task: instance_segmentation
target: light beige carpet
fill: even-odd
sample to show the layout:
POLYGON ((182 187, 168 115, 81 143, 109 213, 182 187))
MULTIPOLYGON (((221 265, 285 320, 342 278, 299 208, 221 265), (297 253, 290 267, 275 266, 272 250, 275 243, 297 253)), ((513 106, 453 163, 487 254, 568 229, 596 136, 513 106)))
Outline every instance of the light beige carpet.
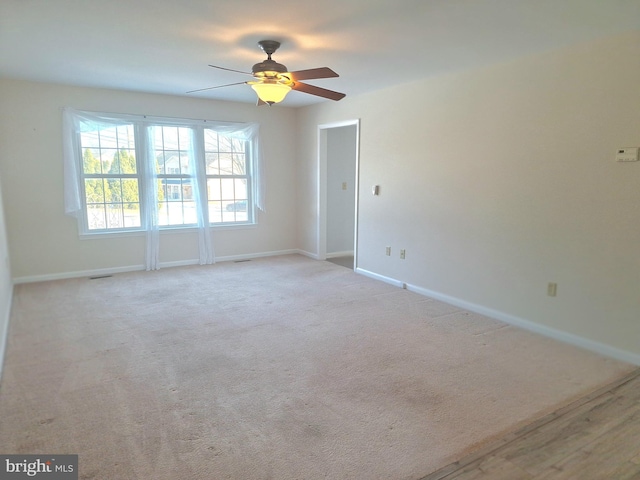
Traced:
POLYGON ((0 453, 79 453, 80 479, 170 480, 191 479, 285 480, 290 479, 416 479, 628 372, 634 368, 365 277, 337 265, 294 255, 243 262, 130 273, 97 280, 79 279, 16 286, 4 376, 0 389, 0 453))

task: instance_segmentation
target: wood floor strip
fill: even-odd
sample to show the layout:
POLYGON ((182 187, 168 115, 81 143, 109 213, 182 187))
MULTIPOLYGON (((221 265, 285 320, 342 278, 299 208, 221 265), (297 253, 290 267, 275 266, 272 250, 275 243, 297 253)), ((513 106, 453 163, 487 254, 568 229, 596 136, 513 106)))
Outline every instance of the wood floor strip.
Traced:
POLYGON ((502 478, 513 480, 533 480, 555 478, 640 478, 640 450, 640 372, 639 368, 621 378, 533 422, 457 461, 425 476, 419 480, 498 480, 502 478), (609 472, 608 476, 589 477, 587 468, 600 468, 609 472), (611 444, 624 443, 612 454, 611 444), (606 464, 597 458, 607 456, 606 464), (597 465, 589 467, 595 461, 597 465))

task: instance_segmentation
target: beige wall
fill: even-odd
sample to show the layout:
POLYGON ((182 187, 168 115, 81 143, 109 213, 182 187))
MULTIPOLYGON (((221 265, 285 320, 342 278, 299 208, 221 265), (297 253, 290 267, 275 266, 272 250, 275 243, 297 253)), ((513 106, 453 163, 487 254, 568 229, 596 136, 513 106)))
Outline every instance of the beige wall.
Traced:
POLYGON ((318 124, 361 118, 358 266, 362 269, 473 306, 552 331, 562 332, 611 349, 636 361, 640 356, 640 163, 619 164, 614 161, 615 149, 640 145, 640 32, 571 47, 482 69, 420 81, 363 96, 297 110, 299 173, 298 184, 311 195, 300 195, 298 234, 301 251, 317 252, 315 185, 317 181, 316 130, 318 124), (558 297, 547 297, 547 282, 558 283, 558 297), (382 186, 378 198, 369 193, 373 184, 382 186), (394 255, 385 257, 385 245, 391 245, 394 255), (399 260, 398 249, 406 249, 406 260, 399 260))
MULTIPOLYGON (((295 160, 293 155, 294 131, 294 111, 286 108, 257 108, 253 105, 137 93, 5 80, 0 80, 0 170, 3 180, 7 227, 10 245, 13 275, 18 281, 53 278, 80 272, 138 267, 144 264, 144 236, 79 240, 76 219, 64 215, 63 198, 62 133, 62 107, 67 106, 82 110, 217 120, 260 123, 267 181, 266 196, 266 213, 259 213, 257 227, 214 231, 214 246, 217 257, 249 256, 296 249, 295 225, 290 220, 295 217, 295 160)), ((161 233, 160 262, 167 264, 189 262, 198 258, 196 233, 161 233)))

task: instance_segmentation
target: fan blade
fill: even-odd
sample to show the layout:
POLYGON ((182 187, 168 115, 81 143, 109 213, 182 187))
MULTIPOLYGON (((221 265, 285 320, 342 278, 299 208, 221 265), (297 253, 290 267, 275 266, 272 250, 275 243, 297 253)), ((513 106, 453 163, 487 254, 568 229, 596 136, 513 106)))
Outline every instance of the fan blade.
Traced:
POLYGON ((244 74, 253 76, 253 74, 248 72, 245 72, 237 70, 231 69, 209 64, 210 67, 219 69, 232 72, 244 74))
POLYGON ((314 79, 329 78, 338 77, 339 75, 328 67, 317 68, 290 72, 293 81, 306 80, 314 79))
POLYGON ((267 102, 265 102, 258 97, 256 106, 268 105, 267 102))
POLYGON ((296 82, 292 85, 292 89, 295 90, 333 100, 337 101, 345 97, 346 95, 342 93, 330 90, 315 86, 310 85, 300 82, 296 82))
POLYGON ((187 94, 192 93, 209 90, 214 89, 231 86, 243 84, 245 84, 248 82, 236 82, 238 83, 234 83, 216 86, 203 88, 202 89, 198 89, 186 92, 187 94))

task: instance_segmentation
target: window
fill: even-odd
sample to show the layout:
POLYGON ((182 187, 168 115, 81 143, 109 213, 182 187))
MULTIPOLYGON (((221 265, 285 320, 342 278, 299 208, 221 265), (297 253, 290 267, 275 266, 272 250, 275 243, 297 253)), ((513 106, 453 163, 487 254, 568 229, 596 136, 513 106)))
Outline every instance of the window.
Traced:
POLYGON ((254 124, 228 124, 189 120, 94 114, 65 109, 65 203, 67 213, 79 217, 81 234, 89 234, 143 231, 153 228, 185 228, 253 224, 255 207, 262 208, 259 181, 256 177, 258 158, 258 126, 254 124))
POLYGON ((212 129, 205 129, 205 148, 208 206, 208 213, 210 222, 219 224, 250 221, 249 206, 250 177, 248 173, 245 145, 243 141, 222 135, 212 129))
POLYGON ((191 129, 186 127, 158 126, 153 129, 154 135, 154 148, 159 182, 158 195, 159 210, 158 214, 160 226, 189 225, 197 225, 197 216, 193 185, 194 177, 194 162, 197 161, 193 156, 191 129))
POLYGON ((87 230, 96 230, 138 228, 141 226, 138 171, 136 163, 133 125, 124 125, 80 133, 80 140, 82 147, 82 173, 86 211, 87 230))

